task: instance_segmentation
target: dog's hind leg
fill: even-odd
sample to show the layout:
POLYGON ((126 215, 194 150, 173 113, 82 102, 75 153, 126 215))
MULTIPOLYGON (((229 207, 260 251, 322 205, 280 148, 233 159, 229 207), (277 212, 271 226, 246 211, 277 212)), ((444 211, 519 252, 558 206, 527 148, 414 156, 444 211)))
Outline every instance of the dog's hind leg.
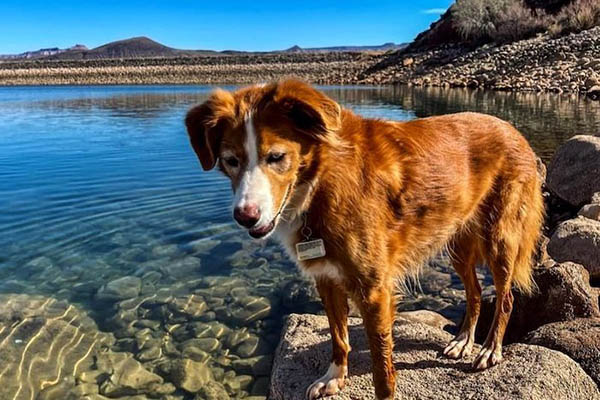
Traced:
POLYGON ((494 262, 491 266, 496 292, 496 302, 495 313, 491 328, 479 354, 473 363, 473 367, 477 370, 486 369, 499 363, 502 359, 502 343, 505 331, 512 311, 513 301, 513 296, 511 290, 511 286, 512 262, 508 259, 504 258, 494 262))
POLYGON ((452 241, 449 247, 449 251, 454 268, 461 279, 465 288, 467 305, 466 309, 466 313, 459 332, 443 351, 444 355, 450 358, 457 359, 467 356, 471 353, 474 343, 475 331, 480 312, 481 304, 481 288, 476 275, 476 265, 479 260, 478 238, 476 234, 464 231, 459 233, 452 241))
POLYGON ((320 278, 316 280, 316 285, 327 315, 330 327, 332 347, 332 361, 326 373, 309 387, 306 392, 307 399, 311 400, 326 396, 333 395, 339 392, 344 386, 348 371, 347 363, 348 355, 350 348, 348 337, 348 327, 347 323, 349 310, 348 305, 348 298, 346 293, 343 288, 328 278, 320 278))
POLYGON ((360 296, 356 298, 356 302, 360 310, 365 326, 369 344, 373 366, 373 377, 376 397, 380 400, 394 399, 395 387, 395 372, 392 359, 393 347, 393 342, 392 331, 395 315, 396 304, 391 285, 388 287, 383 285, 379 287, 362 288, 360 296))
POLYGON ((542 216, 543 206, 538 182, 535 178, 527 182, 517 182, 499 179, 497 186, 497 192, 488 203, 488 212, 482 232, 485 239, 484 248, 484 255, 491 270, 496 291, 496 300, 495 313, 491 328, 480 352, 473 364, 474 368, 478 370, 488 368, 499 363, 502 358, 502 343, 504 335, 513 308, 513 296, 511 290, 512 284, 525 293, 531 292, 533 287, 531 278, 532 258, 539 234, 542 216))

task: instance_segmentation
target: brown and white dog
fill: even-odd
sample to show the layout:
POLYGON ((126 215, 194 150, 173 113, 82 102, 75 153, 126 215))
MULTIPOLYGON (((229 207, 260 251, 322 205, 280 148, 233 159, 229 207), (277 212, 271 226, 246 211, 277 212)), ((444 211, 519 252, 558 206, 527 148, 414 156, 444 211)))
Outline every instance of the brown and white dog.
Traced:
POLYGON ((293 79, 228 92, 217 89, 206 102, 189 110, 185 122, 194 149, 205 171, 217 167, 231 179, 234 195, 233 218, 255 238, 277 237, 304 273, 314 278, 328 317, 332 341, 332 362, 327 372, 307 389, 307 398, 313 399, 337 393, 344 385, 349 349, 347 324, 348 298, 355 302, 362 314, 372 357, 375 391, 378 399, 393 399, 395 387, 392 329, 396 307, 394 289, 398 280, 415 272, 432 255, 446 247, 466 289, 467 305, 463 326, 443 352, 450 358, 460 358, 471 353, 482 293, 474 270, 478 263, 486 263, 491 269, 498 299, 493 324, 473 367, 482 370, 500 362, 503 336, 512 308, 511 284, 526 292, 532 291, 531 264, 543 217, 543 205, 535 155, 522 135, 508 123, 487 115, 466 113, 401 122, 383 121, 359 117, 308 85, 293 79))

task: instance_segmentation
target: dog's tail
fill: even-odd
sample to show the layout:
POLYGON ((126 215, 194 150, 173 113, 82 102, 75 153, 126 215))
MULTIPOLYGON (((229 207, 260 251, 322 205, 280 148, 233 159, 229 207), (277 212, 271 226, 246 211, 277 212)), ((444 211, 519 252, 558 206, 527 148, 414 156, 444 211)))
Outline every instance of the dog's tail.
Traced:
POLYGON ((537 252, 541 236, 542 227, 545 215, 544 201, 542 196, 541 183, 539 176, 531 184, 526 192, 530 196, 524 196, 524 202, 527 208, 522 221, 521 239, 514 265, 513 276, 513 284, 518 290, 527 295, 531 295, 536 289, 536 285, 532 278, 533 265, 535 256, 537 252))

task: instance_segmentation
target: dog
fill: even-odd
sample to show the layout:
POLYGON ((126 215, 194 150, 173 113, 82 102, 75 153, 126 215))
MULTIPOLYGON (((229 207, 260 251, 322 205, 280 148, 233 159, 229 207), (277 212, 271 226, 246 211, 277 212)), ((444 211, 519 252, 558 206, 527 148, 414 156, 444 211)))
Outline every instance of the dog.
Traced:
POLYGON ((395 390, 392 328, 396 307, 395 283, 413 273, 434 254, 446 249, 466 289, 466 313, 459 332, 442 353, 455 360, 471 354, 481 301, 481 290, 475 270, 477 264, 486 263, 492 272, 497 298, 494 319, 488 335, 473 365, 476 370, 492 367, 502 360, 502 340, 513 306, 512 286, 528 294, 533 290, 532 263, 543 220, 543 201, 535 154, 521 134, 508 123, 494 117, 475 113, 464 113, 398 122, 362 118, 304 82, 289 79, 229 92, 216 89, 207 101, 190 109, 185 120, 190 141, 204 171, 217 167, 230 179, 234 194, 233 217, 254 238, 276 237, 303 273, 314 279, 331 327, 332 361, 325 374, 306 389, 306 397, 310 400, 338 393, 343 387, 348 371, 348 299, 352 300, 361 312, 371 352, 374 387, 377 399, 393 399, 395 390))

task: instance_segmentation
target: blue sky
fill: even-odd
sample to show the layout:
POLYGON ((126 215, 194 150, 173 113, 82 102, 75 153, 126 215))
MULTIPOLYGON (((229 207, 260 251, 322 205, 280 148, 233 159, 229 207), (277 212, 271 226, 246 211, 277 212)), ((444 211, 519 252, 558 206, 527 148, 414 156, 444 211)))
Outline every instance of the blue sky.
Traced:
POLYGON ((247 50, 269 50, 284 49, 296 44, 302 47, 317 47, 339 45, 360 45, 410 41, 439 17, 440 13, 451 4, 453 0, 383 1, 330 1, 326 0, 284 1, 178 0, 169 1, 139 0, 72 1, 49 1, 37 0, 23 1, 1 0, 0 5, 0 54, 16 53, 47 47, 68 47, 80 42, 92 48, 111 41, 137 36, 147 36, 169 46, 182 49, 247 50))

